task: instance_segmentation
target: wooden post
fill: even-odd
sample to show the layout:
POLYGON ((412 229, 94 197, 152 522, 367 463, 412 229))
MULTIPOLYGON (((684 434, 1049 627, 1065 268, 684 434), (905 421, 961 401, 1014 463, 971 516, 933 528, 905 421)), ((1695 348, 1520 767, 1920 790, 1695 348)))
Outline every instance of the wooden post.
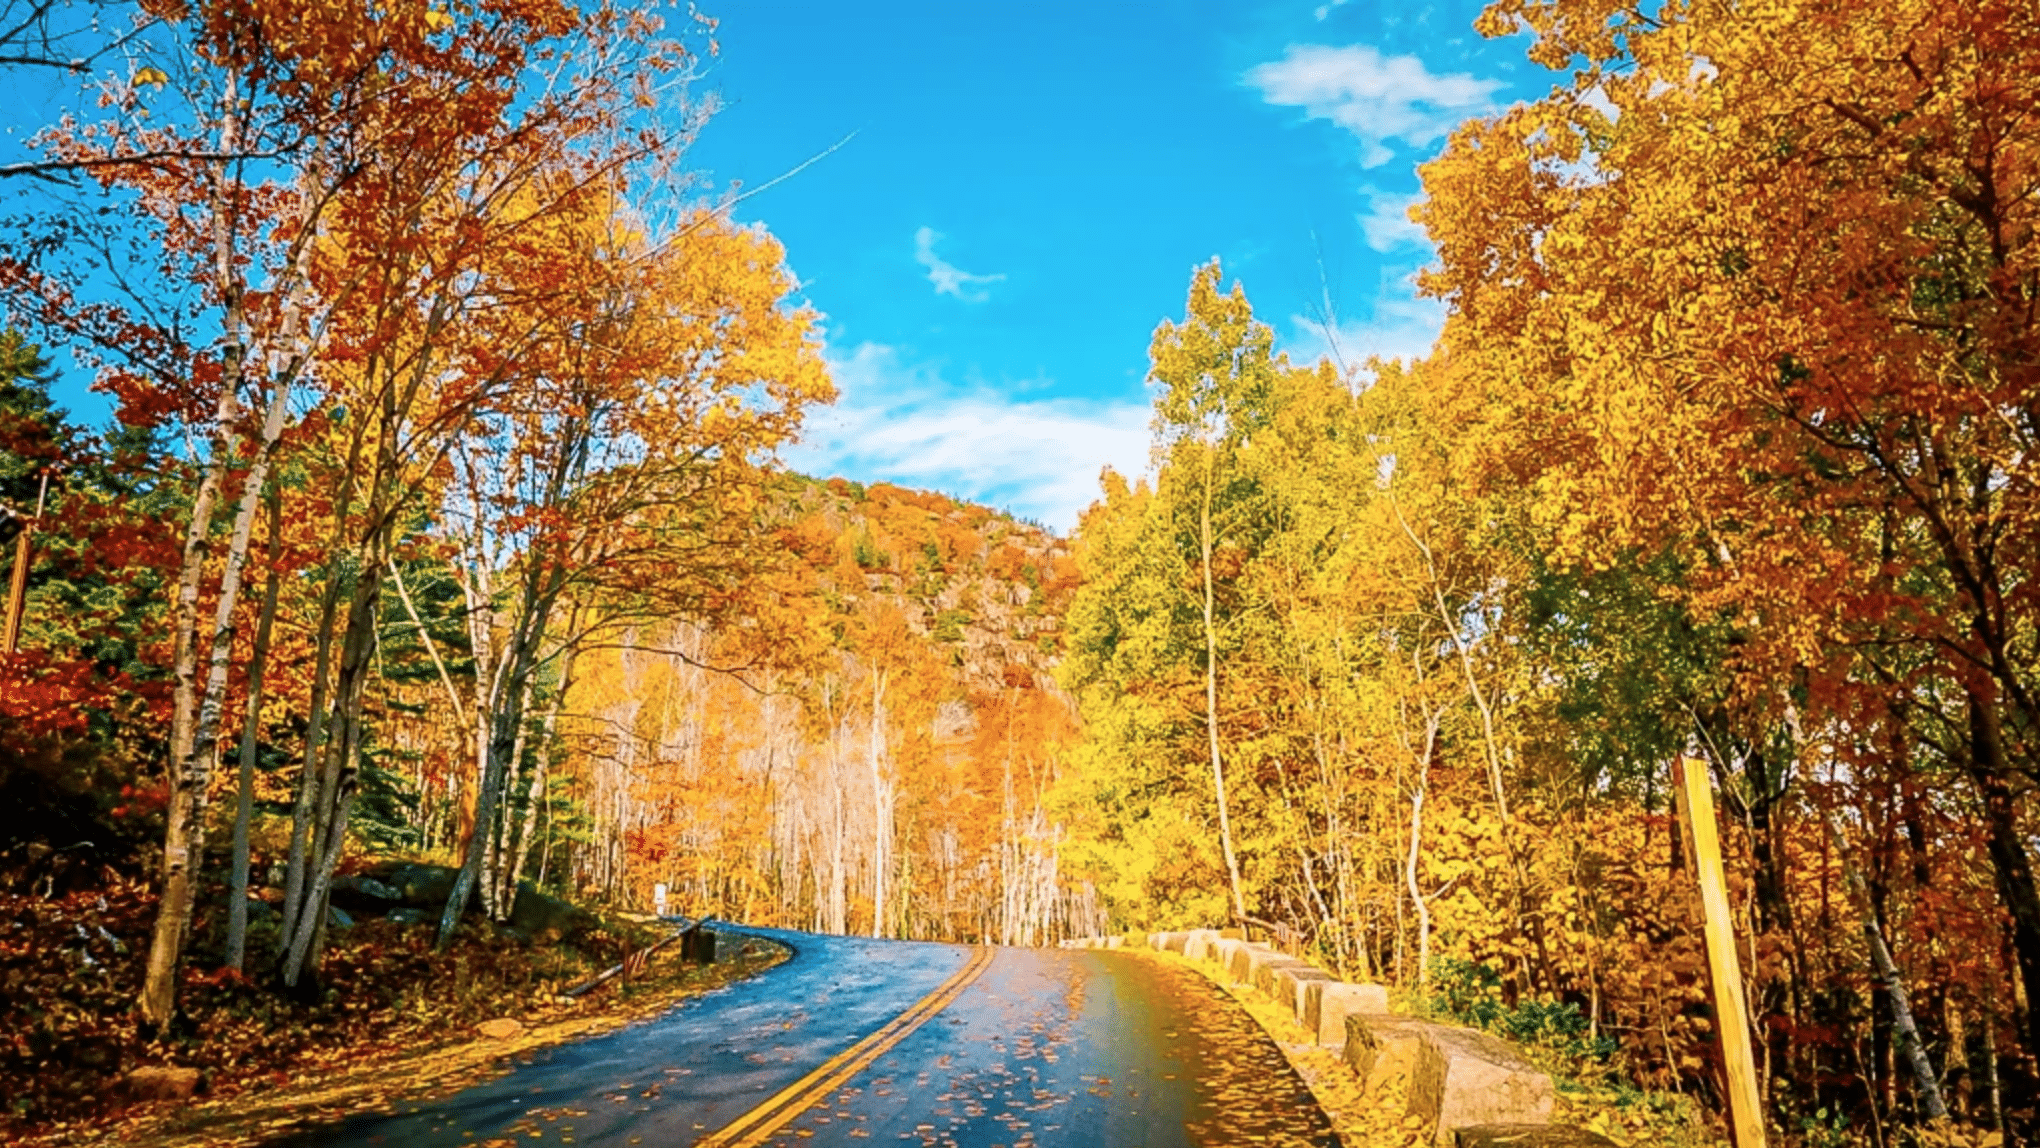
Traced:
POLYGON ((26 577, 31 551, 30 547, 32 531, 41 518, 45 506, 48 483, 48 473, 46 469, 42 476, 35 516, 21 520, 21 529, 17 536, 16 551, 11 573, 4 628, 4 634, 0 634, 0 652, 10 657, 16 652, 25 606, 26 577))
POLYGON ((1700 886, 1705 920, 1705 933, 1717 1033, 1720 1039, 1728 1087, 1734 1148, 1764 1148, 1766 1137, 1742 980, 1736 949, 1709 773, 1704 761, 1687 758, 1677 762, 1694 849, 1691 859, 1700 886))

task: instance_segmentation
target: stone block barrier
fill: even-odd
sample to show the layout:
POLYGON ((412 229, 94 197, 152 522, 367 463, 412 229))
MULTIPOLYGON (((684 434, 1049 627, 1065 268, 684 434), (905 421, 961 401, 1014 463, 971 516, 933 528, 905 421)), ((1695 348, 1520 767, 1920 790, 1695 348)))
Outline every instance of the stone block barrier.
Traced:
POLYGON ((1273 995, 1272 970, 1283 967, 1299 967, 1308 963, 1273 948, 1261 948, 1251 953, 1247 958, 1241 982, 1250 985, 1268 995, 1273 995))
POLYGON ((1245 940, 1238 929, 1195 929, 1154 933, 1072 938, 1060 943, 1068 949, 1144 948, 1217 964, 1216 978, 1228 984, 1251 986, 1291 1013, 1320 1045, 1337 1049, 1370 1098, 1406 1084, 1408 1113, 1429 1127, 1433 1144, 1450 1148, 1614 1148, 1611 1141, 1583 1129, 1550 1123, 1555 1101, 1554 1082, 1509 1044, 1484 1032, 1391 1013, 1385 985, 1339 981, 1330 972, 1264 944, 1245 940))
POLYGON ((1311 967, 1308 962, 1278 953, 1277 959, 1252 962, 1251 974, 1253 987, 1272 999, 1281 1000, 1283 994, 1277 978, 1283 972, 1311 967))
POLYGON ((1228 977, 1236 954, 1246 947, 1246 942, 1236 938, 1228 938, 1221 936, 1213 948, 1211 957, 1228 977))
POLYGON ((1330 1047, 1343 1047, 1347 1036, 1346 1017, 1350 1015, 1386 1015, 1390 1013, 1386 987, 1378 984, 1329 981, 1305 985, 1306 1003, 1304 1027, 1314 1034, 1319 1045, 1330 1047))
POLYGON ((1440 1026, 1419 1019, 1399 1016, 1352 1013, 1345 1017, 1346 1036, 1342 1055, 1345 1062, 1362 1084, 1367 1095, 1376 1096, 1399 1081, 1407 1081, 1413 1073, 1426 1030, 1440 1026))
POLYGON ((1527 1063, 1512 1047, 1494 1036, 1473 1030, 1434 1025, 1422 1031, 1410 1083, 1408 1112, 1435 1128, 1434 1143, 1451 1146, 1457 1129, 1485 1125, 1549 1124, 1556 1094, 1550 1076, 1527 1063))
POLYGON ((1230 983, 1236 985, 1251 985, 1257 956, 1264 960, 1279 955, 1272 949, 1254 942, 1243 942, 1230 951, 1225 966, 1230 983))
POLYGON ((1293 1017, 1301 1023, 1305 1015, 1305 990, 1308 983, 1333 981, 1333 974, 1306 963, 1274 970, 1275 988, 1270 994, 1288 1007, 1293 1017))
POLYGON ((1455 1133, 1457 1148, 1616 1148, 1614 1142, 1605 1136, 1575 1126, 1556 1124, 1512 1124, 1508 1125, 1477 1125, 1458 1129, 1455 1133))

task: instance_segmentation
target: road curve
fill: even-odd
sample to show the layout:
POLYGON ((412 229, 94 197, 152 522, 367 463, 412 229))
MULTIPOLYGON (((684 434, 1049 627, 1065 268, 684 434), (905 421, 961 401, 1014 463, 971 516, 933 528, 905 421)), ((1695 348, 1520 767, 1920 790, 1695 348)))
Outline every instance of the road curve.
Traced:
POLYGON ((957 946, 747 930, 791 945, 794 957, 759 976, 690 1000, 657 1017, 601 1036, 532 1054, 504 1076, 443 1098, 300 1132, 284 1143, 321 1146, 498 1144, 749 1148, 753 1145, 822 1146, 922 1145, 928 1148, 1155 1148, 1234 1145, 1336 1145, 1330 1126, 1284 1058, 1248 1016, 1195 971, 1132 953, 957 946))

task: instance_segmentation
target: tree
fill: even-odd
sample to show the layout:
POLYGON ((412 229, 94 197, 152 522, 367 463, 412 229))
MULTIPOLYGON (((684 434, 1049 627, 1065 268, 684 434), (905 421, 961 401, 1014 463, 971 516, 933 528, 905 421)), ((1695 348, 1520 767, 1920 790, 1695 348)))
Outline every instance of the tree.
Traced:
MULTIPOLYGON (((797 430, 804 406, 833 396, 810 333, 812 315, 786 306, 792 286, 776 243, 711 216, 683 217, 672 235, 648 238, 597 196, 586 218, 557 224, 569 264, 546 279, 584 284, 591 307, 550 316, 555 325, 519 386, 475 419, 469 440, 454 455, 465 488, 449 500, 448 515, 465 550, 461 576, 469 604, 476 687, 472 713, 483 734, 475 833, 440 924, 444 944, 482 873, 501 797, 521 743, 532 676, 545 661, 568 658, 588 638, 644 618, 682 616, 703 624, 732 616, 745 602, 740 583, 758 561, 755 511, 772 453, 797 430), (558 607, 574 604, 574 625, 563 634, 552 624, 558 607), (515 578, 504 609, 497 606, 497 578, 515 578), (492 632, 499 619, 509 626, 500 650, 492 632)), ((500 917, 511 909, 491 887, 487 908, 500 917)), ((497 343, 480 324, 483 347, 497 343)))
POLYGON ((1679 572, 1657 588, 1703 621, 1728 620, 1731 720, 1754 733, 1720 760, 1751 763, 1751 797, 1768 803, 1791 770, 1837 764, 1863 777, 1964 773, 1989 839, 1987 853, 2027 993, 2040 991, 2040 906, 2011 777, 2034 765, 2033 583, 2022 555, 2035 553, 2030 369, 2035 143, 2027 130, 2040 28, 2026 9, 1896 4, 1847 13, 1794 4, 1758 11, 1697 8, 1667 18, 1565 0, 1497 5, 1483 20, 1490 34, 1527 26, 1543 63, 1584 69, 1551 97, 1462 129, 1424 175, 1431 199, 1420 211, 1442 255, 1426 286, 1453 305, 1444 344, 1479 383, 1494 436, 1480 466, 1493 478, 1531 483, 1566 563, 1596 569, 1641 558, 1679 572))
POLYGON ((1223 549, 1250 547, 1257 490, 1237 466, 1236 455, 1265 424, 1270 393, 1286 362, 1273 353, 1271 329, 1255 321, 1244 293, 1237 283, 1230 295, 1220 292, 1221 272, 1216 260, 1194 273, 1185 323, 1163 322, 1151 345, 1151 377, 1166 389, 1156 402, 1155 447, 1171 474, 1190 488, 1180 492, 1170 483, 1157 489, 1171 504, 1169 514, 1190 519, 1184 542, 1188 562, 1199 576, 1207 751, 1217 810, 1219 836, 1229 879, 1235 918, 1247 915, 1228 807, 1219 708, 1221 620, 1215 566, 1223 549))

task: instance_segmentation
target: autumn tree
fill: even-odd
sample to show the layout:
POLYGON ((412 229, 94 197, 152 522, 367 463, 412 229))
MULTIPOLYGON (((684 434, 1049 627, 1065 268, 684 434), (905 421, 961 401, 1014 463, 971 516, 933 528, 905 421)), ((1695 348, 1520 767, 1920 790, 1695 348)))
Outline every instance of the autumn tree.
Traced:
POLYGON ((1275 375, 1286 367, 1272 350, 1272 330, 1256 321, 1238 284, 1229 295, 1220 291, 1221 271, 1215 260, 1194 275, 1184 324, 1166 323, 1157 331, 1150 352, 1152 377, 1165 388, 1156 403, 1156 451, 1170 480, 1157 489, 1172 519, 1178 519, 1185 565, 1196 572, 1204 686, 1204 726, 1220 836, 1236 918, 1247 914, 1227 801, 1219 706, 1221 629, 1225 626, 1219 599, 1218 562, 1240 563, 1240 551, 1251 548, 1258 490, 1237 464, 1237 454, 1265 423, 1275 375))
POLYGON ((1941 759, 1967 773, 1990 836, 1990 856, 2028 993, 2040 990, 2040 906, 2009 777, 2032 757, 2031 583, 2018 556, 2032 553, 2030 374, 2034 143, 2026 131, 2040 28, 2024 10, 1897 4, 1861 11, 1695 9, 1663 23, 1630 13, 1558 3, 1497 6, 1486 29, 1530 28, 1541 61, 1584 58, 1590 65, 1552 97, 1463 130, 1427 172, 1427 222, 1444 262, 1427 286, 1454 304, 1446 342, 1487 377, 1512 380, 1498 407, 1551 508, 1567 553, 1605 563, 1627 551, 1672 554, 1691 583, 1678 589, 1699 611, 1739 620, 1738 701, 1795 737, 1775 753, 1883 759, 1874 728, 1905 730, 1909 769, 1941 759), (1809 730, 1830 720, 1857 732, 1823 751, 1809 730))
MULTIPOLYGON (((643 618, 680 615, 704 624, 736 615, 745 600, 742 582, 757 562, 758 506, 773 454, 798 428, 803 407, 833 396, 809 331, 813 317, 786 305, 792 285, 775 242, 709 214, 682 218, 672 236, 633 235, 636 222, 602 201, 591 218, 560 222, 575 264, 560 273, 589 288, 590 311, 559 315, 522 385, 472 423, 472 439, 454 452, 464 488, 449 495, 447 515, 467 549, 460 573, 469 605, 477 725, 486 727, 474 836, 440 928, 448 936, 482 870, 504 785, 516 763, 533 675, 545 660, 569 661, 580 644, 643 618), (496 580, 505 574, 512 582, 499 609, 496 580), (563 627, 555 611, 570 603, 573 619, 563 627), (494 627, 508 623, 499 652, 494 627)), ((507 915, 515 890, 490 886, 485 900, 492 915, 507 915)), ((477 325, 484 345, 495 344, 485 323, 477 325)))

